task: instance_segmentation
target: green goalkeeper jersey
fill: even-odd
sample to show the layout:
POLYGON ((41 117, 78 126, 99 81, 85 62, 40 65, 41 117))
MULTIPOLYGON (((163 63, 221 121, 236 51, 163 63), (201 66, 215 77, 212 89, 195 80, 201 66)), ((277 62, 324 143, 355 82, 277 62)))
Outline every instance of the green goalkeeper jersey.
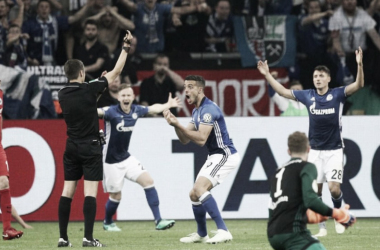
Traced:
POLYGON ((276 171, 276 173, 271 180, 269 208, 269 218, 267 232, 269 237, 278 234, 298 233, 306 231, 306 226, 307 222, 306 211, 308 208, 324 216, 331 216, 333 210, 323 203, 317 194, 317 184, 316 180, 317 176, 317 171, 314 164, 304 161, 299 158, 293 158, 276 171))

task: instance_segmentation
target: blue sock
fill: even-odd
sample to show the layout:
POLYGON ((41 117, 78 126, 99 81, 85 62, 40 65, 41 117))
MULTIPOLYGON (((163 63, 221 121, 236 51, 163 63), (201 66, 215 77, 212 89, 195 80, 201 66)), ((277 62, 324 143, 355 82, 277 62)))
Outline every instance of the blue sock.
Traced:
POLYGON ((111 198, 109 198, 105 206, 105 217, 104 222, 105 224, 109 224, 113 223, 113 219, 112 218, 115 214, 118 207, 120 203, 120 202, 115 200, 111 200, 111 198))
POLYGON ((206 216, 206 211, 205 209, 199 201, 199 204, 195 203, 193 203, 192 207, 195 219, 197 223, 197 232, 201 237, 205 237, 207 235, 206 216))
POLYGON ((332 197, 331 198, 334 205, 334 208, 341 208, 343 197, 343 193, 342 191, 339 197, 339 198, 336 199, 332 197))
POLYGON ((218 229, 222 229, 228 231, 226 226, 221 216, 216 202, 210 192, 205 192, 200 198, 202 205, 205 209, 207 212, 215 222, 217 226, 218 229))
POLYGON ((159 200, 157 192, 154 186, 149 188, 144 189, 146 196, 147 201, 149 205, 154 216, 154 217, 156 224, 161 220, 160 212, 159 207, 159 200))

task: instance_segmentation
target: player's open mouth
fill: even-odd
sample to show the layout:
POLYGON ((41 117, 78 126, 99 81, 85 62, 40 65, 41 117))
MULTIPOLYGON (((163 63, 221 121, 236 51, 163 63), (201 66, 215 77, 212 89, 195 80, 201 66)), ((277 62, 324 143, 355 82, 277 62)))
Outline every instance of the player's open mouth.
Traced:
POLYGON ((185 96, 187 100, 188 99, 191 97, 188 95, 185 96))
POLYGON ((130 103, 131 102, 124 102, 124 105, 128 106, 130 103))

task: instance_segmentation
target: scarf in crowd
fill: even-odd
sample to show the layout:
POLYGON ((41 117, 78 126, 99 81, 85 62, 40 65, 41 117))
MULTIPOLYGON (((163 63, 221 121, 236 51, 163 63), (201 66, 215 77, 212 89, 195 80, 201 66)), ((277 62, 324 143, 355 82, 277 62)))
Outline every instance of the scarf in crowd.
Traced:
POLYGON ((58 36, 58 32, 56 20, 50 16, 49 16, 48 20, 44 21, 43 21, 37 17, 37 21, 40 23, 42 31, 42 60, 44 65, 52 65, 54 64, 53 49, 52 42, 50 39, 50 32, 52 32, 51 36, 52 35, 55 35, 54 41, 55 43, 55 49, 57 46, 58 36))
POLYGON ((158 43, 159 41, 156 28, 156 15, 157 17, 156 9, 156 5, 152 10, 148 10, 146 7, 145 10, 147 12, 149 20, 149 24, 148 22, 149 27, 147 35, 148 40, 149 38, 149 43, 158 43))

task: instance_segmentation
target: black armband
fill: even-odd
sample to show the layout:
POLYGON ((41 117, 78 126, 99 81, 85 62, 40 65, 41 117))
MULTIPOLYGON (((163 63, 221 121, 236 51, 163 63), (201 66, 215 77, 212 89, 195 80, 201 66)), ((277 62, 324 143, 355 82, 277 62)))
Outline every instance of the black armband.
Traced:
POLYGON ((128 53, 129 53, 130 49, 130 47, 124 46, 122 47, 125 52, 128 53))

